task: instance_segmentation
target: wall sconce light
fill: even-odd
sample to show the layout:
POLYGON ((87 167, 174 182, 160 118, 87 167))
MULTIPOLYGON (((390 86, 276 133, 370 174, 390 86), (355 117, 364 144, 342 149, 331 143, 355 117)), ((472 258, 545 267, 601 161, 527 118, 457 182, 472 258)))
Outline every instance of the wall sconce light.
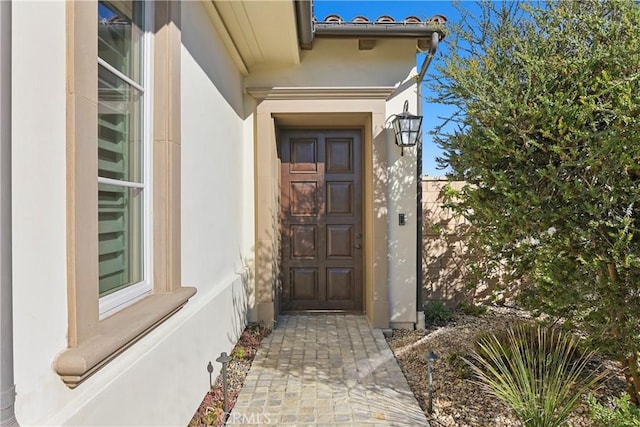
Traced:
POLYGON ((403 155, 404 147, 412 146, 416 145, 420 136, 422 119, 422 116, 414 115, 408 112, 408 101, 404 101, 403 113, 395 115, 392 121, 392 125, 394 130, 396 144, 401 147, 401 155, 403 155))

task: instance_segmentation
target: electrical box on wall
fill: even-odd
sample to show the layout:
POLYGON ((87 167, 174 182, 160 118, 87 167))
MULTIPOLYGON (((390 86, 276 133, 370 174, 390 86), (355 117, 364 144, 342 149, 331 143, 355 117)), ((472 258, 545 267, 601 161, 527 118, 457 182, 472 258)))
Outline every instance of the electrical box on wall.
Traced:
POLYGON ((404 226, 406 223, 406 214, 402 213, 400 213, 398 218, 399 220, 399 224, 400 226, 404 226))

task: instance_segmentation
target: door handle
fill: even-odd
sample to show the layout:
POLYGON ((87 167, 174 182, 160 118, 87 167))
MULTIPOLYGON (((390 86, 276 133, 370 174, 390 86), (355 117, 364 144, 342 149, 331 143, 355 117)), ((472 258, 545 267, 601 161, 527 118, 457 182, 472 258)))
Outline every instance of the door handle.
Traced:
POLYGON ((358 233, 354 236, 358 239, 361 239, 362 238, 362 234, 361 233, 358 233))
POLYGON ((361 249, 362 245, 361 247, 361 244, 357 243, 359 244, 355 244, 354 247, 356 249, 361 249))

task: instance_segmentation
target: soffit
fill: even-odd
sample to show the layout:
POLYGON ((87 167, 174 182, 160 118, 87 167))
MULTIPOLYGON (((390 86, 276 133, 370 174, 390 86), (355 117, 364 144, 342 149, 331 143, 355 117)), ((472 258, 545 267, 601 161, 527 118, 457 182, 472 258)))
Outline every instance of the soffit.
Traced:
POLYGON ((232 52, 232 56, 239 55, 249 72, 254 65, 267 63, 280 64, 298 64, 300 61, 298 45, 295 7, 293 1, 238 1, 216 0, 211 2, 221 22, 223 28, 218 28, 223 37, 228 36, 236 52, 232 52))
POLYGON ((393 93, 396 88, 392 86, 380 86, 372 87, 361 86, 357 87, 248 87, 246 92, 256 99, 283 100, 310 99, 386 99, 393 93))
POLYGON ((324 128, 355 127, 364 127, 371 119, 371 113, 316 113, 275 113, 273 116, 277 126, 297 128, 297 127, 306 128, 313 127, 324 128))

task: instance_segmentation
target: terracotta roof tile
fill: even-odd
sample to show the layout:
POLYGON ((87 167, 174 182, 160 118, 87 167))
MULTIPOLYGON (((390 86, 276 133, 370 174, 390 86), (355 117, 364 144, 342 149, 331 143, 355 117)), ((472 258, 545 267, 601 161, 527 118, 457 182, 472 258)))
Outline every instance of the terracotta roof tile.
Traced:
POLYGON ((437 14, 427 20, 427 22, 434 22, 440 24, 445 24, 447 21, 447 17, 443 15, 437 14))
POLYGON ((383 15, 379 17, 378 17, 376 21, 374 22, 379 23, 394 23, 396 22, 393 17, 392 17, 388 15, 383 15))
POLYGON ((371 22, 367 17, 363 16, 359 15, 361 16, 357 16, 350 22, 357 23, 369 23, 371 22))
POLYGON ((341 23, 345 21, 338 15, 336 14, 333 14, 326 16, 323 22, 325 22, 330 23, 328 22, 337 23, 341 23))
POLYGON ((406 23, 418 23, 422 22, 419 17, 413 16, 409 16, 405 18, 403 22, 406 23))
POLYGON ((444 15, 438 14, 424 20, 422 20, 418 17, 414 15, 408 16, 402 20, 397 21, 392 17, 388 15, 383 15, 379 17, 374 21, 371 21, 368 17, 361 15, 356 16, 350 21, 345 21, 339 14, 331 14, 326 16, 323 20, 320 20, 315 17, 313 19, 314 23, 331 24, 390 24, 418 24, 427 23, 444 24, 448 21, 444 15))

